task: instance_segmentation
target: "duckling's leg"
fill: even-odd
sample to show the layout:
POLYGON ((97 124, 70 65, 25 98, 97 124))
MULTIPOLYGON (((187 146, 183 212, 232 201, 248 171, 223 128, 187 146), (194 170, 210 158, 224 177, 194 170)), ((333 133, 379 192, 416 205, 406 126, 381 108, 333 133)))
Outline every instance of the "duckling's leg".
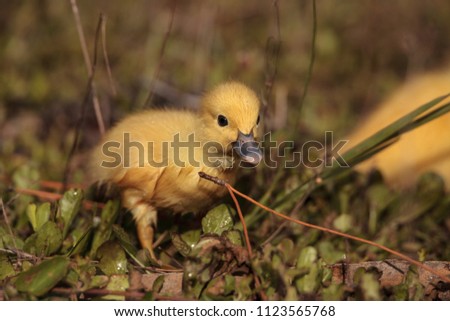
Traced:
POLYGON ((157 221, 157 211, 151 206, 145 203, 141 203, 132 209, 132 213, 134 218, 136 222, 138 238, 143 249, 147 249, 149 251, 151 258, 156 259, 153 249, 154 232, 156 227, 157 221))
POLYGON ((142 248, 147 249, 149 252, 151 257, 156 260, 156 257, 153 250, 153 245, 154 233, 157 223, 157 213, 156 209, 145 201, 144 197, 144 193, 140 190, 132 188, 129 188, 122 191, 122 200, 123 206, 131 210, 134 219, 136 223, 138 238, 142 248))

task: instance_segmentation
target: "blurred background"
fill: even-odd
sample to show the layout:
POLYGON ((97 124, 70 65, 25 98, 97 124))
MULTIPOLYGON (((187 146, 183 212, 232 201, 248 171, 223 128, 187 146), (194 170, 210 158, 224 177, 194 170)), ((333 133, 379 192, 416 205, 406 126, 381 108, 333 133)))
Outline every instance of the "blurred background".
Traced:
MULTIPOLYGON (((132 215, 119 215, 118 203, 111 202, 101 214, 97 207, 81 207, 82 193, 68 191, 60 203, 56 202, 61 189, 55 182, 86 183, 85 164, 89 150, 99 141, 100 131, 91 96, 87 97, 89 74, 77 28, 83 28, 89 61, 95 62, 94 88, 106 130, 125 115, 149 106, 198 108, 200 94, 225 80, 239 80, 254 88, 263 102, 265 127, 276 141, 293 140, 300 144, 308 140, 324 140, 324 131, 333 131, 337 140, 360 125, 367 115, 401 85, 416 75, 431 71, 450 70, 450 2, 446 0, 407 0, 387 1, 371 0, 317 0, 317 26, 314 34, 313 2, 308 0, 189 1, 119 0, 14 1, 0 0, 0 199, 5 206, 0 221, 0 247, 19 249, 38 256, 65 253, 76 243, 76 251, 67 255, 76 261, 78 254, 93 258, 101 242, 115 245, 109 249, 113 256, 120 252, 126 265, 125 253, 117 243, 121 236, 111 231, 113 222, 128 232, 130 243, 137 245, 132 215), (64 224, 64 236, 55 241, 47 231, 33 233, 33 214, 36 210, 58 232, 64 224), (70 206, 76 208, 68 213, 77 220, 62 223, 59 215, 70 206), (104 23, 97 40, 97 54, 94 60, 96 34, 101 13, 104 23), (316 49, 312 66, 311 50, 314 36, 316 49), (79 22, 74 18, 73 4, 77 4, 79 22), (108 57, 111 75, 107 71, 104 51, 108 57), (73 151, 73 156, 66 171, 67 160, 73 151), (78 133, 78 145, 73 148, 78 133), (47 244, 55 244, 50 251, 47 244)), ((421 260, 449 260, 450 196, 441 177, 432 174, 424 175, 406 193, 393 190, 376 171, 366 175, 349 172, 320 184, 312 170, 279 168, 275 170, 260 167, 243 172, 252 177, 237 182, 237 188, 275 209, 309 222, 373 240, 421 260)), ((273 286, 271 299, 416 299, 424 298, 414 277, 407 277, 408 286, 381 292, 375 271, 355 288, 328 283, 330 276, 325 264, 377 261, 390 257, 386 252, 363 244, 284 222, 245 202, 241 201, 252 240, 259 254, 260 275, 273 286), (313 258, 304 267, 304 257, 313 258)), ((201 229, 191 230, 189 223, 200 222, 187 214, 178 221, 161 220, 159 235, 170 229, 171 233, 200 237, 201 229)), ((161 253, 170 252, 187 274, 198 262, 180 254, 176 242, 165 238, 160 245, 161 253)), ((225 291, 223 295, 237 299, 252 298, 254 289, 243 286, 231 294, 225 291)), ((0 270, 0 280, 7 279, 22 269, 20 265, 0 270)), ((77 262, 96 269, 95 261, 77 262)), ((171 262, 172 256, 161 256, 165 262, 171 262)), ((215 271, 200 265, 199 271, 215 271)), ((411 107, 417 106, 411 93, 411 107)), ((86 200, 94 199, 88 190, 86 200)), ((234 228, 240 229, 237 218, 234 228)))
MULTIPOLYGON (((231 79, 243 81, 257 91, 266 104, 266 126, 282 137, 292 137, 298 141, 323 137, 324 130, 332 130, 343 136, 360 119, 395 88, 414 74, 443 67, 449 60, 450 4, 447 0, 381 2, 376 0, 342 1, 323 0, 317 2, 317 23, 315 59, 307 96, 299 113, 310 61, 313 32, 312 1, 131 1, 78 1, 79 13, 91 62, 94 55, 95 35, 100 13, 106 17, 104 37, 112 73, 113 90, 106 70, 101 39, 99 43, 95 76, 95 85, 106 128, 124 115, 143 107, 152 88, 151 105, 196 107, 199 95, 205 90, 223 81, 231 79)), ((23 162, 34 162, 43 168, 48 179, 61 179, 66 156, 72 144, 88 82, 88 77, 70 1, 43 1, 1 1, 0 24, 0 126, 1 170, 19 166, 23 162)), ((80 154, 98 142, 99 132, 91 101, 88 106, 79 149, 80 154)), ((73 180, 82 180, 82 172, 77 173, 75 160, 73 180)))

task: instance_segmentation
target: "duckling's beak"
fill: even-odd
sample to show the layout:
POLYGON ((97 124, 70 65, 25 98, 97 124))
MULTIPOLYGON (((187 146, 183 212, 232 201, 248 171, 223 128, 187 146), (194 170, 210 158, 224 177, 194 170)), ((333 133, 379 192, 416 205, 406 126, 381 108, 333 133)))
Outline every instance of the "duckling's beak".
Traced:
POLYGON ((262 159, 262 153, 257 142, 256 142, 254 138, 253 133, 245 134, 239 131, 237 141, 233 143, 233 148, 238 154, 244 162, 254 165, 257 165, 262 159))

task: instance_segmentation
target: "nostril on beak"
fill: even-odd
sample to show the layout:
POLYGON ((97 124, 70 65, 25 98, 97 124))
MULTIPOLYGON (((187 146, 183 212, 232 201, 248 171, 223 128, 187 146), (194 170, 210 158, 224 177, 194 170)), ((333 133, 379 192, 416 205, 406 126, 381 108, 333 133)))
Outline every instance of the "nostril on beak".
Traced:
POLYGON ((238 139, 240 143, 244 143, 249 141, 253 141, 254 140, 253 135, 253 133, 245 134, 240 133, 238 137, 238 139))
POLYGON ((254 139, 253 133, 244 134, 240 131, 238 137, 234 145, 234 149, 241 157, 241 159, 248 163, 257 165, 261 161, 262 157, 262 153, 257 142, 254 139))

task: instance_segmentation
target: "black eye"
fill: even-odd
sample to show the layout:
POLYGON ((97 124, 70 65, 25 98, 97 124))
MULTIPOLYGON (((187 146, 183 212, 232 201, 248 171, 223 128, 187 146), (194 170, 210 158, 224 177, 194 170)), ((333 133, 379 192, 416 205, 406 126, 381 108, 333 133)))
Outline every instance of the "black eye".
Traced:
POLYGON ((217 121, 218 119, 218 122, 219 126, 224 127, 228 125, 228 121, 226 117, 222 115, 219 115, 217 121))
POLYGON ((256 124, 259 125, 260 119, 260 115, 258 115, 257 119, 256 124))

